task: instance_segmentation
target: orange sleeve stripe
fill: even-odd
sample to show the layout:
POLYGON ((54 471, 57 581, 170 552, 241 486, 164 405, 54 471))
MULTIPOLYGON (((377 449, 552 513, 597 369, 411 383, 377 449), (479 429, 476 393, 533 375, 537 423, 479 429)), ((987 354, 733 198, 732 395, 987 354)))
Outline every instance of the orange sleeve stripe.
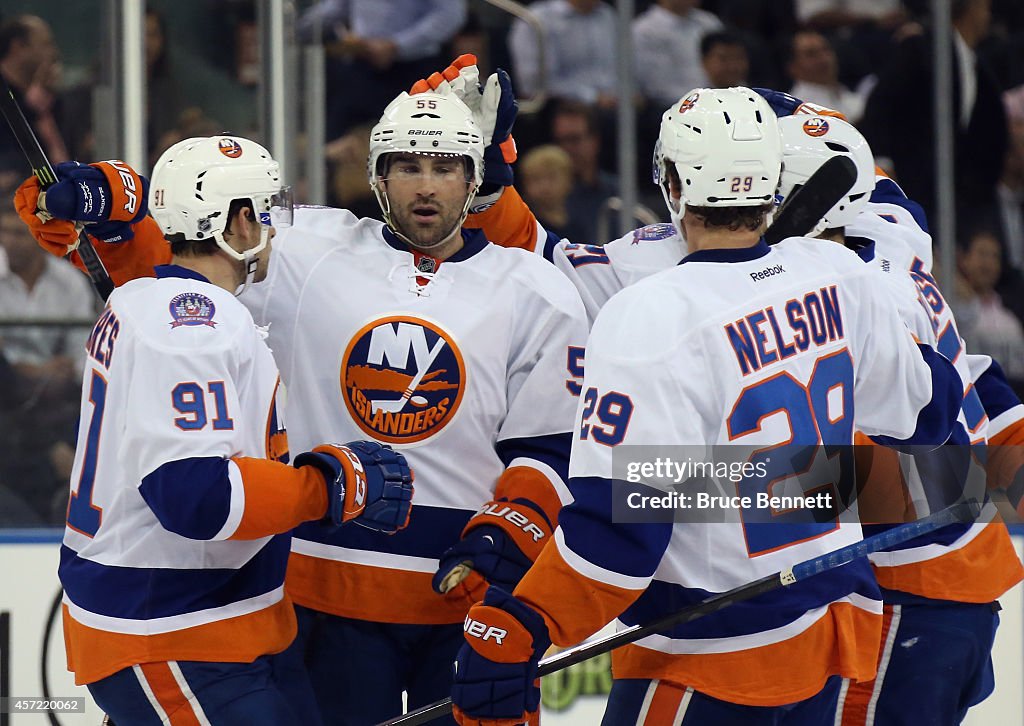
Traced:
POLYGON ((516 499, 526 499, 539 507, 547 518, 552 528, 557 526, 558 517, 562 504, 557 492, 549 479, 540 470, 527 466, 512 466, 504 471, 497 481, 494 497, 497 501, 506 497, 510 502, 516 499))
POLYGON ((562 556, 553 540, 543 550, 534 565, 528 571, 514 591, 514 595, 542 614, 554 644, 564 647, 575 645, 596 632, 619 615, 642 594, 643 590, 630 590, 591 579, 574 570, 562 556))
POLYGON ((229 539, 254 539, 287 531, 304 522, 322 518, 327 510, 327 492, 322 474, 314 467, 306 466, 295 468, 275 461, 245 457, 231 459, 241 471, 245 495, 245 502, 241 520, 229 539))
POLYGON ((1011 424, 996 434, 990 437, 988 441, 990 447, 994 447, 1008 445, 1024 445, 1024 418, 1011 424))
POLYGON ((483 230, 489 241, 499 246, 524 249, 528 251, 535 251, 537 244, 537 220, 513 186, 505 187, 497 202, 486 210, 468 216, 464 225, 468 228, 478 228, 483 230))
POLYGON ((95 682, 124 668, 143 663, 170 661, 251 662, 261 655, 281 652, 293 641, 297 630, 292 601, 286 596, 273 605, 256 612, 185 629, 150 635, 131 635, 95 629, 76 621, 71 615, 67 606, 63 605, 63 622, 68 668, 75 673, 75 684, 82 685, 95 682))
MULTIPOLYGON (((157 265, 169 264, 172 258, 170 245, 164 238, 157 223, 151 217, 147 216, 133 226, 135 237, 127 242, 111 244, 89 236, 94 248, 104 264, 115 286, 119 286, 133 279, 154 276, 153 268, 157 265)), ((86 270, 77 251, 71 254, 72 262, 81 270, 86 270)))

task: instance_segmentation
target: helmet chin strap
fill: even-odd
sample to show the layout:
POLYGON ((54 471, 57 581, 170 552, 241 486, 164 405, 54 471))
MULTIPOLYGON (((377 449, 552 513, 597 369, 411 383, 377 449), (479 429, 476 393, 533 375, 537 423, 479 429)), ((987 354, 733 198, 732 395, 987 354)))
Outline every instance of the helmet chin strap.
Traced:
POLYGON ((248 287, 253 284, 259 263, 258 254, 266 247, 269 240, 270 229, 268 226, 260 225, 260 242, 255 247, 251 248, 244 253, 245 277, 241 285, 235 291, 234 295, 237 297, 243 294, 248 287))

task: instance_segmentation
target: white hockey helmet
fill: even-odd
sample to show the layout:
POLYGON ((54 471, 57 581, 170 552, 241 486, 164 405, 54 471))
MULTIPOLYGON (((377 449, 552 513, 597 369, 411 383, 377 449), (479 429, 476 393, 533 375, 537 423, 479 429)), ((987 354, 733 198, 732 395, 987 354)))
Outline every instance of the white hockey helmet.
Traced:
POLYGON ((150 187, 150 211, 165 235, 183 235, 186 240, 213 240, 230 258, 245 262, 252 260, 268 243, 270 225, 285 226, 291 223, 292 201, 290 188, 282 185, 279 165, 262 145, 245 138, 226 135, 207 137, 194 137, 177 143, 166 150, 155 164, 150 187), (263 226, 260 244, 249 250, 240 253, 225 243, 223 234, 227 225, 230 203, 237 198, 250 200, 257 219, 263 226))
POLYGON ((840 228, 852 223, 867 203, 875 184, 874 159, 866 139, 853 125, 836 117, 799 115, 778 119, 783 148, 783 169, 780 180, 779 195, 783 200, 798 186, 802 185, 826 161, 834 156, 843 155, 850 157, 856 168, 856 179, 850 191, 826 213, 812 231, 811 236, 815 236, 826 229, 840 228))
POLYGON ((781 147, 775 114, 760 95, 745 87, 721 89, 694 89, 663 114, 654 160, 654 181, 660 187, 673 222, 682 234, 682 218, 686 205, 701 207, 732 207, 765 205, 773 201, 780 173, 781 147), (681 198, 677 201, 672 199, 669 189, 670 169, 677 172, 681 187, 681 198))
POLYGON ((380 182, 386 179, 387 164, 385 157, 392 152, 430 155, 461 156, 467 159, 467 182, 472 184, 459 225, 463 222, 483 178, 483 157, 485 145, 482 132, 465 103, 453 95, 445 95, 429 92, 412 95, 403 92, 388 105, 381 118, 371 131, 368 161, 368 178, 389 227, 397 234, 403 236, 393 223, 386 190, 380 182))

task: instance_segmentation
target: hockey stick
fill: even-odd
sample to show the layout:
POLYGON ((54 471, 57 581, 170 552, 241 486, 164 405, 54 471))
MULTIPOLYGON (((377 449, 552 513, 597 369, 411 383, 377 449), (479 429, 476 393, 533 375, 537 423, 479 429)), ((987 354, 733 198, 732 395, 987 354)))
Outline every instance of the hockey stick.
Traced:
MULTIPOLYGON (((538 676, 544 676, 634 642, 648 636, 697 619, 779 588, 788 586, 818 574, 829 571, 882 549, 888 548, 954 523, 974 521, 980 513, 980 505, 976 500, 968 499, 915 522, 898 525, 891 529, 821 556, 801 562, 779 572, 754 581, 729 591, 712 596, 698 604, 664 616, 646 624, 633 626, 606 637, 580 645, 543 660, 539 663, 538 676)), ((382 723, 377 726, 417 726, 452 712, 451 698, 428 705, 404 715, 382 723)))
MULTIPOLYGON (((3 88, 0 94, 0 111, 9 126, 40 184, 44 190, 56 183, 57 177, 39 142, 19 107, 7 82, 3 79, 3 88)), ((95 289, 104 301, 108 298, 115 286, 86 234, 83 230, 79 235, 78 252, 95 289)))
POLYGON ((771 246, 789 237, 805 236, 840 199, 849 192, 856 180, 856 166, 848 156, 835 156, 829 159, 808 178, 806 182, 788 196, 775 219, 764 235, 766 242, 771 246))

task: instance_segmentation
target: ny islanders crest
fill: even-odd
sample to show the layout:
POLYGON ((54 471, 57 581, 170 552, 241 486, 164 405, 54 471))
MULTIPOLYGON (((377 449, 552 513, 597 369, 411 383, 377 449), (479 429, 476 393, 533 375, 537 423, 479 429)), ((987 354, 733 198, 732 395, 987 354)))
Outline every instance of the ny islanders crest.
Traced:
POLYGON ((342 394, 349 413, 358 426, 369 436, 379 441, 395 444, 414 444, 434 436, 450 423, 460 405, 466 386, 466 370, 462 355, 451 335, 437 323, 409 315, 392 315, 372 321, 354 335, 343 355, 340 374, 342 394))

